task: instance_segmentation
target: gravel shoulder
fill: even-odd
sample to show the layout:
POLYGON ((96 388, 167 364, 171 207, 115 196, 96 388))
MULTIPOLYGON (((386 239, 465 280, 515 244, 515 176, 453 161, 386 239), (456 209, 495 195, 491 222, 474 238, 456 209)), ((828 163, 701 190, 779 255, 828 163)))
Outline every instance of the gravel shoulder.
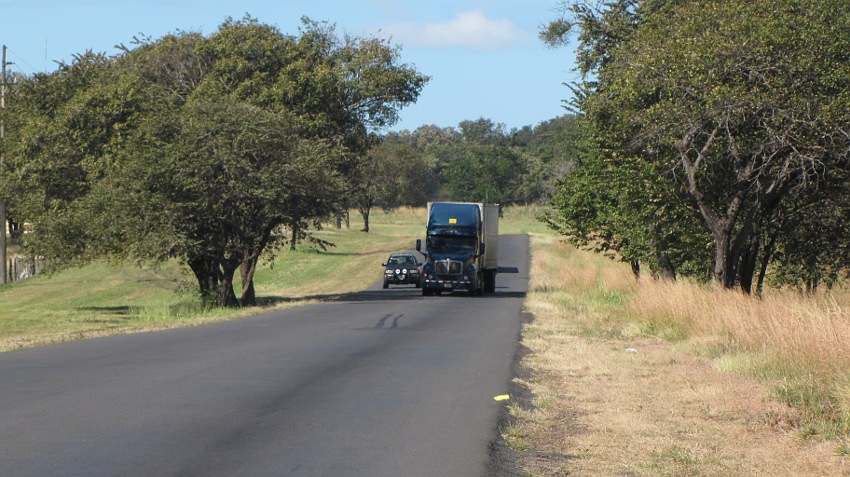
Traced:
POLYGON ((796 411, 772 399, 767 386, 752 377, 718 370, 713 357, 700 354, 700 343, 673 342, 646 336, 606 336, 601 333, 588 333, 586 313, 593 313, 593 307, 576 298, 552 300, 553 285, 539 282, 533 251, 531 281, 519 353, 515 361, 511 402, 502 418, 500 439, 492 445, 490 476, 722 476, 827 476, 850 475, 850 459, 836 453, 836 443, 814 438, 801 438, 796 411))

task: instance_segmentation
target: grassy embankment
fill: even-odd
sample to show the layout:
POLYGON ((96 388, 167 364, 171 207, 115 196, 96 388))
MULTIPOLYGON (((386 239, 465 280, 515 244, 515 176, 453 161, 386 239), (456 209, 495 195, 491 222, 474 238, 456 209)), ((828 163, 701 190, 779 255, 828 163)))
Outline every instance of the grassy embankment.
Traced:
POLYGON ((629 268, 558 242, 554 236, 538 235, 533 238, 531 284, 525 307, 536 319, 524 327, 523 346, 528 349, 522 362, 529 375, 517 380, 519 392, 532 396, 509 406, 515 422, 503 429, 503 438, 519 455, 526 475, 747 476, 850 475, 848 428, 850 421, 850 291, 837 289, 809 300, 792 291, 772 291, 761 301, 737 293, 684 283, 670 284, 634 279, 629 268))

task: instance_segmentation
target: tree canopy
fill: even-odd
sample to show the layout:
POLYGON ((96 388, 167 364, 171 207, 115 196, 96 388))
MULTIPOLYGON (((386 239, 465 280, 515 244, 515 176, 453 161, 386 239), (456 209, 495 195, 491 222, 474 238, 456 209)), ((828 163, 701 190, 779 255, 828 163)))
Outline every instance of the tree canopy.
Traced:
MULTIPOLYGON (((562 181, 554 203, 559 211, 547 219, 551 225, 581 243, 609 242, 625 259, 643 261, 668 275, 678 269, 694 276, 709 275, 725 287, 740 286, 749 293, 756 277, 759 285, 773 260, 807 261, 809 270, 821 270, 825 256, 802 251, 793 238, 803 230, 799 217, 812 209, 816 197, 821 207, 835 207, 828 215, 846 215, 844 201, 822 201, 824 191, 845 191, 850 137, 850 58, 850 6, 837 0, 774 0, 759 2, 734 2, 655 0, 618 0, 597 8, 583 2, 568 6, 565 17, 554 22, 541 36, 552 44, 562 43, 567 26, 579 28, 579 65, 586 79, 576 86, 578 108, 583 114, 585 144, 579 174, 562 181), (796 249, 801 255, 776 254, 796 249), (711 254, 705 255, 705 244, 710 243, 711 254)), ((810 225, 807 229, 825 247, 841 242, 843 234, 836 229, 818 231, 810 225)))
POLYGON ((408 145, 424 157, 433 177, 429 198, 433 199, 498 203, 504 205, 538 203, 548 200, 554 181, 563 176, 573 167, 577 154, 575 147, 578 135, 578 123, 573 115, 568 114, 535 125, 508 131, 505 126, 484 118, 462 121, 455 127, 422 126, 413 131, 388 134, 387 141, 408 145))
POLYGON ((368 135, 396 122, 400 108, 415 101, 428 78, 400 61, 400 50, 381 39, 337 36, 333 25, 305 19, 298 35, 285 34, 248 16, 240 20, 227 19, 211 36, 182 31, 156 39, 142 38, 113 58, 87 52, 52 73, 27 78, 16 91, 14 132, 3 146, 10 158, 2 180, 9 196, 17 197, 14 210, 34 226, 25 243, 31 252, 49 257, 54 266, 74 264, 105 256, 143 260, 176 257, 186 262, 195 275, 205 302, 218 305, 254 304, 253 275, 258 258, 285 240, 280 227, 304 228, 340 207, 345 179, 355 172, 369 144, 368 135), (231 282, 237 269, 241 269, 242 295, 237 299, 231 282))

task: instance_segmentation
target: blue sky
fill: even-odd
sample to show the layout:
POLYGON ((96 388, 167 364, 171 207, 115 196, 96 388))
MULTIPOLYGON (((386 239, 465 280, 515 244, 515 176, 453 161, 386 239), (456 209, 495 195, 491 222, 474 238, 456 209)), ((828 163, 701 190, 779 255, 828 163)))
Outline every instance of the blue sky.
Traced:
POLYGON ((10 70, 29 74, 56 70, 56 61, 70 62, 74 55, 90 49, 96 52, 115 53, 114 44, 131 44, 134 36, 141 34, 155 38, 176 30, 197 31, 207 35, 215 31, 226 17, 241 18, 247 13, 264 23, 275 25, 285 33, 296 33, 302 16, 335 23, 339 33, 388 37, 402 48, 402 60, 432 78, 417 102, 401 111, 401 122, 391 130, 414 129, 421 125, 456 126, 462 120, 484 117, 513 128, 536 124, 563 114, 562 102, 571 93, 562 83, 575 80, 573 47, 550 50, 537 39, 538 28, 558 16, 555 8, 561 0, 470 0, 464 1, 360 0, 338 1, 314 0, 135 0, 0 0, 0 42, 9 48, 10 70))

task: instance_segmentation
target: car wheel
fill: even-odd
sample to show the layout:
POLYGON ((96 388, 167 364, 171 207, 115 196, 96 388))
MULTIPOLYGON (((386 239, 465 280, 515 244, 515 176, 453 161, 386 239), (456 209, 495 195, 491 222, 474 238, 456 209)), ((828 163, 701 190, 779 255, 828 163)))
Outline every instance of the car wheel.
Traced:
POLYGON ((387 281, 385 279, 383 283, 383 288, 386 289, 390 286, 389 285, 387 281))

